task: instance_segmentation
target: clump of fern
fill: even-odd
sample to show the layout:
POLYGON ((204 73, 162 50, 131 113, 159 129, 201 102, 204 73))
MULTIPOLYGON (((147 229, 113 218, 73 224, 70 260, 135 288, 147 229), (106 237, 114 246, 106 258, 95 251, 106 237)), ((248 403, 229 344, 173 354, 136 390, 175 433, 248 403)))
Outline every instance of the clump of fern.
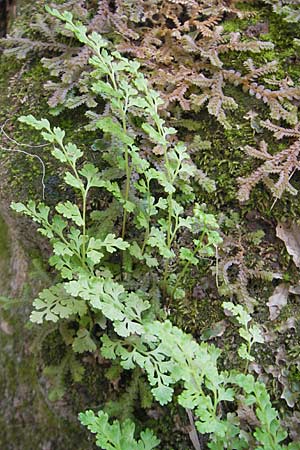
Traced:
MULTIPOLYGON (((251 375, 234 371, 221 371, 218 366, 219 350, 213 345, 198 342, 164 318, 163 309, 156 304, 155 288, 163 306, 185 295, 184 284, 191 267, 198 266, 202 258, 214 258, 216 249, 222 242, 216 218, 195 202, 192 180, 197 173, 183 143, 176 139, 176 130, 168 126, 159 113, 162 102, 159 94, 150 88, 136 61, 129 60, 116 51, 109 51, 109 42, 96 32, 91 33, 80 23, 74 23, 71 13, 62 14, 57 10, 48 10, 57 18, 66 23, 66 29, 91 50, 90 64, 93 68, 90 81, 92 91, 109 102, 110 111, 95 120, 95 126, 111 139, 111 145, 104 158, 110 165, 101 172, 96 165, 86 162, 82 150, 66 139, 64 130, 52 126, 47 119, 37 119, 31 115, 19 119, 40 132, 42 137, 52 145, 51 153, 64 167, 64 182, 75 190, 78 202, 59 202, 52 212, 46 204, 31 201, 26 205, 14 202, 13 209, 30 217, 39 224, 39 231, 48 238, 53 248, 50 263, 60 275, 60 282, 42 291, 34 303, 30 321, 40 324, 48 321, 77 324, 67 332, 69 344, 76 353, 100 351, 106 359, 117 360, 124 370, 140 367, 147 376, 153 397, 163 406, 172 400, 175 386, 181 386, 177 401, 182 407, 193 412, 198 433, 209 434, 209 448, 249 448, 254 445, 272 449, 294 449, 294 444, 283 445, 288 433, 281 426, 277 411, 273 408, 266 388, 251 375), (102 189, 111 195, 112 201, 108 208, 89 214, 87 202, 92 190, 102 189), (254 429, 242 423, 235 408, 237 399, 251 409, 256 419, 254 429), (105 219, 111 214, 110 208, 116 208, 117 213, 114 221, 109 220, 104 231, 91 227, 93 217, 105 219), (190 246, 182 246, 179 236, 183 229, 190 237, 190 246), (142 142, 161 157, 157 160, 142 151, 142 142), (222 414, 224 404, 229 404, 234 412, 222 414), (100 346, 94 332, 103 329, 100 346), (141 122, 131 126, 132 116, 139 116, 141 122), (143 281, 149 274, 152 282, 147 284, 143 281)), ((138 441, 134 436, 134 424, 130 421, 109 423, 107 413, 87 411, 79 416, 81 420, 96 436, 98 445, 105 449, 153 449, 159 442, 150 430, 142 432, 138 441)), ((252 318, 242 306, 225 303, 224 308, 232 313, 240 324, 239 333, 244 342, 238 351, 241 358, 249 362, 254 358, 251 354, 253 345, 264 342, 259 327, 250 323, 252 318)))
MULTIPOLYGON (((184 1, 171 2, 164 0, 157 1, 154 13, 151 2, 127 2, 115 1, 113 8, 106 0, 98 3, 97 9, 92 17, 87 2, 69 2, 57 6, 60 11, 70 10, 93 31, 101 30, 103 34, 122 37, 122 42, 117 45, 118 50, 138 58, 144 67, 150 74, 150 82, 160 90, 166 108, 178 103, 183 111, 198 112, 204 107, 226 128, 232 127, 227 113, 238 108, 236 101, 224 91, 228 83, 241 88, 269 106, 272 119, 282 118, 294 125, 296 120, 295 108, 291 108, 293 100, 299 98, 299 90, 292 86, 282 86, 278 89, 270 89, 263 81, 267 75, 276 72, 277 68, 275 61, 256 68, 251 59, 245 62, 245 68, 241 71, 224 64, 223 57, 227 52, 253 54, 273 49, 272 43, 255 39, 247 39, 237 32, 224 32, 223 25, 228 14, 239 18, 251 17, 253 13, 248 13, 239 9, 235 2, 230 7, 225 0, 212 4, 209 0, 201 1, 194 0, 188 4, 184 1)), ((8 48, 5 53, 22 58, 33 50, 40 52, 54 52, 54 56, 46 56, 42 62, 59 81, 48 81, 45 88, 52 92, 49 103, 56 114, 64 107, 73 109, 84 103, 89 108, 96 108, 95 96, 88 88, 88 80, 90 49, 83 42, 83 46, 65 45, 69 34, 55 18, 39 14, 33 20, 32 27, 39 38, 36 40, 18 36, 9 36, 4 43, 8 48)))

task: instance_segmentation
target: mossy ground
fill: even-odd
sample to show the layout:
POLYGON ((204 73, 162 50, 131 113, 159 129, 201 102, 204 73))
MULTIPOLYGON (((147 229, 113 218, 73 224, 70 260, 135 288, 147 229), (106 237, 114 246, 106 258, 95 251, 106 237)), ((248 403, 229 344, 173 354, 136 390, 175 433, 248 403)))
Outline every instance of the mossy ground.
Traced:
MULTIPOLYGON (((49 275, 41 259, 41 249, 47 250, 47 245, 40 239, 37 245, 35 228, 27 229, 28 222, 13 218, 9 224, 20 230, 20 239, 25 238, 19 245, 25 245, 31 265, 28 283, 24 288, 20 303, 7 310, 0 309, 0 399, 0 448, 5 450, 57 449, 81 449, 94 448, 86 431, 78 425, 77 414, 82 408, 67 411, 63 404, 56 408, 48 399, 48 386, 41 375, 41 364, 40 353, 34 346, 34 342, 40 338, 38 329, 27 328, 32 297, 49 281, 49 275)), ((22 145, 20 147, 1 136, 1 156, 4 167, 0 185, 1 198, 8 208, 10 201, 33 197, 42 200, 41 180, 42 170, 40 163, 36 159, 13 150, 24 149, 23 144, 28 144, 26 151, 39 154, 46 164, 46 183, 58 171, 50 164, 49 149, 35 149, 29 145, 40 145, 39 136, 16 121, 20 115, 33 113, 38 116, 48 116, 48 108, 43 83, 47 75, 38 58, 30 63, 0 56, 0 123, 5 124, 5 132, 22 145)), ((0 295, 9 295, 11 256, 8 230, 4 220, 0 217, 0 270, 1 274, 0 295)), ((32 7, 32 2, 22 1, 20 14, 17 20, 20 27, 25 23, 32 7)), ((48 191, 50 197, 61 195, 58 180, 54 185, 50 183, 48 191)), ((50 352, 59 354, 60 349, 53 346, 50 352)))

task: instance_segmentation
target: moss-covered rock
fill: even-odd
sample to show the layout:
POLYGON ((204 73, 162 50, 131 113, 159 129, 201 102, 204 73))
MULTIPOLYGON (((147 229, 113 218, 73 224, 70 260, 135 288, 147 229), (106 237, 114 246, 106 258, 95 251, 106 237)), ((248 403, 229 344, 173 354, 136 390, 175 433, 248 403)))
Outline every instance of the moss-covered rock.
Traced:
MULTIPOLYGON (((8 137, 2 136, 1 153, 2 160, 0 198, 0 250, 0 295, 17 296, 21 303, 0 312, 0 406, 3 413, 0 418, 0 448, 11 450, 54 449, 81 449, 94 448, 87 434, 78 424, 77 413, 88 407, 99 409, 106 405, 107 409, 120 405, 124 417, 134 411, 139 420, 139 424, 153 427, 162 440, 162 448, 178 450, 192 448, 188 438, 186 417, 173 405, 168 409, 139 407, 141 388, 133 376, 123 374, 119 380, 108 380, 105 375, 107 363, 88 357, 82 357, 86 372, 82 383, 75 383, 68 370, 63 370, 61 378, 54 380, 42 374, 45 366, 59 367, 66 358, 68 351, 56 327, 43 330, 27 326, 31 299, 45 285, 51 283, 52 275, 41 259, 49 254, 49 249, 45 241, 36 237, 35 227, 24 219, 17 219, 9 213, 8 206, 11 199, 42 198, 42 167, 37 158, 16 151, 22 149, 43 158, 46 169, 46 202, 53 205, 64 196, 72 195, 62 189, 59 170, 53 164, 48 148, 33 147, 40 144, 39 136, 16 121, 20 115, 31 113, 39 117, 48 117, 47 96, 42 86, 49 76, 36 56, 24 62, 0 56, 0 123, 4 123, 8 137), (60 400, 53 402, 49 400, 54 383, 63 383, 68 391, 60 400), (126 384, 139 391, 127 395, 126 384), (10 137, 21 144, 34 145, 27 147, 19 147, 10 137)), ((224 93, 235 98, 240 108, 230 115, 231 129, 226 130, 205 112, 188 115, 185 122, 182 115, 177 125, 182 139, 191 141, 196 133, 204 140, 210 141, 212 145, 194 154, 196 164, 216 181, 216 191, 208 193, 199 189, 197 201, 206 203, 211 211, 228 215, 233 211, 238 212, 240 219, 227 232, 237 240, 249 232, 249 224, 261 220, 271 228, 279 218, 299 218, 300 208, 297 198, 286 195, 274 204, 270 193, 261 185, 257 186, 247 204, 239 204, 237 197, 237 178, 247 176, 256 166, 256 162, 246 156, 241 147, 256 144, 254 130, 246 116, 251 109, 259 112, 262 117, 268 117, 268 110, 263 103, 244 93, 239 87, 229 86, 224 93)), ((171 306, 174 321, 198 337, 212 324, 223 319, 222 296, 218 294, 208 263, 187 281, 188 296, 185 300, 171 306)), ((246 30, 251 26, 259 33, 258 23, 266 24, 259 38, 275 42, 275 49, 253 59, 259 63, 279 59, 281 78, 288 70, 295 83, 300 81, 299 61, 293 50, 294 25, 285 24, 280 17, 268 13, 266 8, 261 8, 258 18, 244 21, 234 19, 226 23, 227 31, 246 30)), ((89 150, 94 138, 93 134, 85 135, 83 128, 83 112, 80 108, 51 119, 67 131, 67 135, 89 150)), ((257 319, 267 323, 266 301, 272 290, 271 282, 263 289, 261 284, 252 282, 251 288, 255 295, 260 295, 257 319)), ((15 25, 26 30, 33 5, 41 11, 44 3, 22 0, 15 25)), ((271 251, 279 258, 283 247, 266 241, 260 247, 265 251, 260 253, 257 244, 253 244, 247 255, 249 263, 271 251)), ((233 343, 236 332, 232 327, 220 343, 230 355, 236 352, 237 344, 233 343)), ((237 70, 249 55, 234 59, 237 70)), ((283 260, 282 267, 294 278, 294 273, 283 260)), ((299 375, 298 366, 290 375, 294 381, 299 375)), ((264 352, 257 351, 257 357, 264 364, 264 352)), ((293 182, 297 186, 300 180, 295 176, 293 182)), ((271 134, 260 134, 271 140, 271 134)), ((279 148, 278 144, 273 140, 274 149, 279 148)), ((224 63, 229 56, 223 55, 224 63)))

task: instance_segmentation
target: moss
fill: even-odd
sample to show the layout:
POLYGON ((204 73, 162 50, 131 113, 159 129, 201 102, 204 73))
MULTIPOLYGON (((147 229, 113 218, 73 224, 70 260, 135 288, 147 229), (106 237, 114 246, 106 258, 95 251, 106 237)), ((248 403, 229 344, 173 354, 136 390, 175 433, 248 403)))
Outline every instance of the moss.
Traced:
MULTIPOLYGON (((253 189, 249 200, 243 204, 239 203, 237 199, 238 185, 237 181, 239 177, 243 178, 249 176, 262 162, 247 156, 243 150, 246 145, 257 147, 257 141, 249 122, 243 118, 248 110, 261 108, 263 116, 267 117, 266 107, 233 87, 227 88, 226 93, 233 96, 239 104, 239 109, 236 115, 232 114, 233 127, 229 130, 224 130, 215 120, 204 113, 199 114, 194 120, 198 123, 199 135, 203 140, 212 141, 211 149, 202 149, 194 156, 194 160, 199 168, 208 174, 216 183, 216 191, 211 193, 204 192, 202 188, 197 191, 198 201, 206 203, 210 209, 217 212, 233 209, 239 210, 242 218, 254 209, 267 219, 281 221, 287 218, 292 219, 298 218, 300 214, 300 205, 297 197, 285 192, 281 199, 274 202, 274 198, 269 190, 261 182, 253 189)), ((271 149, 279 151, 288 145, 276 142, 270 133, 265 131, 261 139, 268 139, 271 149)), ((297 172, 293 177, 292 184, 300 190, 300 176, 297 172)))
POLYGON ((4 220, 0 216, 0 272, 1 276, 0 281, 0 295, 4 295, 8 292, 9 288, 10 272, 10 251, 8 233, 7 226, 4 220))
MULTIPOLYGON (((0 119, 3 123, 8 117, 9 121, 6 130, 9 136, 13 138, 22 145, 27 143, 28 147, 24 149, 29 153, 40 155, 46 167, 46 175, 45 179, 46 193, 50 203, 55 203, 60 198, 72 195, 69 191, 64 193, 59 176, 60 171, 55 160, 51 156, 48 146, 35 149, 34 146, 42 144, 40 133, 34 132, 27 126, 18 122, 17 118, 23 115, 33 114, 37 117, 47 117, 55 127, 58 123, 65 130, 69 139, 74 141, 88 151, 91 147, 94 140, 94 133, 89 133, 88 140, 83 128, 82 120, 83 112, 66 111, 63 119, 49 117, 49 108, 47 104, 47 94, 43 88, 43 83, 48 79, 48 73, 39 61, 33 61, 26 73, 22 73, 22 64, 2 56, 0 60, 0 93, 0 97, 2 108, 0 115, 0 119), (16 107, 14 112, 11 107, 12 102, 16 107), (16 78, 15 76, 18 70, 20 75, 16 78)), ((9 187, 14 190, 16 198, 33 198, 42 199, 42 164, 34 157, 14 152, 9 154, 9 187)), ((8 149, 16 150, 16 145, 9 145, 8 149)), ((2 156, 7 157, 8 153, 2 150, 2 156)))
POLYGON ((299 393, 300 389, 300 371, 298 366, 296 365, 292 365, 289 369, 288 376, 288 380, 291 385, 292 388, 294 388, 293 391, 299 393))
MULTIPOLYGON (((6 130, 7 134, 22 144, 35 144, 40 143, 31 131, 21 126, 17 123, 17 119, 20 115, 32 113, 43 115, 48 108, 43 93, 43 89, 41 86, 41 64, 37 63, 30 68, 25 75, 23 66, 20 62, 9 59, 2 56, 0 59, 0 97, 1 107, 0 120, 3 122, 8 119, 6 130), (14 104, 14 108, 10 107, 14 104)), ((9 158, 9 182, 10 188, 24 196, 27 190, 31 194, 38 192, 40 196, 42 171, 41 164, 37 160, 29 156, 25 157, 24 154, 16 153, 10 153, 2 151, 2 157, 9 158)), ((18 150, 17 146, 9 143, 7 149, 18 150)), ((35 153, 34 149, 29 147, 25 149, 30 153, 35 153)), ((43 158, 44 152, 39 152, 43 158)))
MULTIPOLYGON (((230 130, 224 131, 221 126, 217 124, 213 118, 207 117, 200 122, 200 116, 198 121, 202 124, 202 128, 199 132, 200 137, 204 140, 208 140, 212 142, 212 149, 202 150, 196 155, 194 159, 198 167, 205 171, 216 183, 216 191, 210 194, 198 191, 198 199, 219 210, 225 208, 238 206, 237 197, 237 186, 236 181, 238 177, 246 175, 251 167, 253 162, 245 164, 245 158, 244 153, 241 149, 241 146, 251 143, 253 137, 253 133, 249 125, 246 121, 242 125, 236 126, 230 130)), ((246 101, 244 95, 244 103, 246 101)))
POLYGON ((213 295, 210 291, 205 298, 199 298, 196 294, 198 284, 194 289, 194 295, 187 297, 184 301, 176 303, 172 317, 172 321, 186 332, 191 333, 196 337, 200 337, 203 332, 217 322, 223 319, 224 315, 220 299, 217 294, 213 295))
MULTIPOLYGON (((0 419, 0 448, 30 450, 35 447, 72 448, 82 449, 87 447, 87 434, 79 428, 76 416, 77 412, 87 407, 100 408, 109 399, 119 397, 124 393, 124 385, 120 385, 117 392, 113 392, 104 374, 104 368, 87 356, 84 362, 86 369, 83 383, 74 384, 70 377, 65 379, 68 391, 61 403, 51 404, 48 399, 49 383, 41 374, 43 366, 59 364, 66 350, 58 332, 54 331, 44 338, 41 355, 29 352, 37 329, 24 330, 29 307, 24 306, 17 311, 3 315, 3 319, 14 331, 13 336, 0 334, 0 344, 5 351, 0 357, 0 364, 4 369, 0 390, 1 406, 6 415, 0 419)), ((241 218, 254 209, 260 212, 266 219, 277 220, 284 216, 294 218, 300 215, 300 206, 297 200, 286 195, 271 208, 273 199, 266 189, 260 185, 256 187, 248 204, 240 205, 236 199, 238 177, 247 176, 256 166, 256 162, 245 156, 242 147, 256 142, 252 128, 244 116, 251 109, 258 110, 263 117, 268 117, 268 108, 254 98, 229 85, 225 91, 227 95, 233 96, 239 105, 239 109, 229 114, 232 128, 225 131, 213 118, 202 112, 193 117, 198 132, 202 138, 212 142, 212 149, 203 150, 195 156, 197 165, 217 182, 217 192, 208 194, 199 189, 197 195, 198 201, 207 203, 210 210, 227 212, 231 209, 240 212, 241 218)), ((38 60, 33 60, 27 65, 0 57, 0 98, 2 107, 0 118, 10 117, 14 127, 14 137, 22 143, 40 144, 40 136, 16 121, 18 116, 31 113, 40 117, 48 117, 47 95, 42 86, 48 75, 38 60)), ((205 266, 199 273, 187 280, 188 295, 185 301, 172 305, 174 321, 198 337, 206 327, 224 318, 220 299, 205 266), (203 288, 206 282, 208 286, 203 295, 197 295, 197 286, 203 288)), ((231 20, 225 22, 225 31, 245 30, 249 25, 265 20, 269 21, 269 33, 260 37, 275 41, 275 49, 260 55, 250 54, 223 56, 224 65, 230 62, 239 70, 250 55, 257 64, 279 58, 279 69, 277 77, 284 77, 287 69, 295 80, 299 79, 300 71, 292 52, 292 37, 296 31, 274 14, 269 15, 266 8, 260 11, 258 17, 252 20, 231 20)), ((139 424, 151 427, 163 439, 160 448, 181 450, 193 447, 186 434, 182 433, 182 429, 187 426, 187 419, 183 410, 173 404, 168 408, 153 407, 152 412, 159 420, 149 418, 150 413, 142 408, 136 409, 139 424)), ((10 156, 10 179, 9 188, 14 190, 17 196, 41 198, 41 166, 33 159, 16 154, 10 156)), ((87 139, 83 127, 83 108, 65 112, 62 117, 51 118, 51 122, 65 128, 69 138, 84 146, 90 156, 95 157, 89 150, 95 137, 91 132, 87 139)), ((65 195, 69 197, 72 193, 61 190, 59 173, 47 149, 38 150, 47 165, 46 191, 48 203, 55 203, 65 195)), ((234 352, 237 346, 231 342, 237 330, 233 328, 226 334, 222 344, 226 350, 234 352)), ((270 294, 270 290, 263 290, 261 285, 252 283, 252 289, 263 294, 262 303, 270 294)), ((264 357, 269 354, 269 347, 256 351, 261 361, 268 362, 264 357)), ((0 254, 8 258, 5 237, 0 246, 0 254)), ((37 265, 36 277, 41 278, 42 265, 37 265)), ((187 138, 186 128, 181 128, 183 139, 187 138)), ((25 9, 32 3, 23 1, 25 9)), ((45 285, 49 281, 45 275, 45 285)))
MULTIPOLYGON (((80 400, 75 406, 66 399, 59 403, 51 403, 48 398, 50 383, 42 376, 42 367, 46 364, 57 364, 63 356, 65 348, 59 335, 47 327, 28 326, 31 299, 41 287, 41 278, 45 284, 49 282, 48 276, 40 277, 41 265, 30 271, 31 275, 26 292, 18 306, 13 306, 8 310, 0 310, 0 344, 1 348, 0 357, 0 405, 2 413, 0 419, 0 448, 11 450, 32 450, 32 448, 63 448, 67 450, 79 449, 83 450, 97 448, 88 443, 89 439, 87 430, 80 427, 77 418, 78 412, 86 407, 84 391, 79 396, 80 400), (35 283, 38 270, 39 276, 39 283, 35 283)), ((0 246, 2 251, 1 258, 5 258, 9 266, 9 254, 6 241, 4 241, 4 234, 1 234, 0 246)), ((77 386, 72 387, 77 390, 77 386)))
POLYGON ((0 334, 1 351, 0 356, 1 375, 0 396, 0 404, 2 413, 0 419, 0 448, 30 450, 49 446, 57 448, 74 449, 74 444, 79 449, 86 449, 86 436, 79 427, 75 417, 71 420, 66 419, 63 412, 59 413, 48 401, 42 381, 39 377, 39 373, 37 369, 39 363, 37 357, 29 351, 33 338, 32 333, 23 330, 27 317, 23 307, 5 315, 1 314, 1 321, 7 322, 13 331, 13 335, 0 334))
POLYGON ((194 447, 191 442, 187 431, 189 430, 189 421, 185 410, 176 404, 176 397, 171 405, 167 408, 162 408, 158 406, 156 410, 152 408, 152 413, 154 417, 149 419, 144 422, 144 426, 146 426, 154 431, 161 441, 161 442, 157 449, 164 450, 192 450, 194 447))

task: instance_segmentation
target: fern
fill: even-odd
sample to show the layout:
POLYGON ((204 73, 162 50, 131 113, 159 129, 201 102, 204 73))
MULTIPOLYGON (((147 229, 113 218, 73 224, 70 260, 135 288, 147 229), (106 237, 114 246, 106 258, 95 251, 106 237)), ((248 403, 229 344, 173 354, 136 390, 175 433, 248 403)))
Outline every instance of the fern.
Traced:
POLYGON ((84 413, 80 413, 79 416, 81 423, 86 426, 92 433, 96 434, 96 442, 99 447, 105 450, 151 450, 157 447, 160 442, 150 430, 146 430, 142 432, 138 441, 135 440, 134 436, 135 426, 133 422, 128 419, 121 424, 117 421, 114 421, 112 425, 109 422, 108 415, 101 411, 96 415, 90 410, 84 413))
MULTIPOLYGON (((153 397, 144 375, 138 368, 133 370, 131 379, 127 384, 124 392, 120 392, 119 387, 117 389, 117 398, 113 400, 109 400, 105 406, 104 411, 110 415, 120 420, 124 420, 128 418, 134 420, 134 415, 136 407, 142 406, 142 408, 148 408, 152 406, 153 402, 153 397)), ((117 368, 118 377, 120 377, 120 370, 122 370, 119 365, 113 365, 106 374, 106 377, 111 380, 113 385, 117 382, 116 377, 112 380, 112 375, 117 368)))
POLYGON ((264 163, 259 167, 248 177, 239 179, 240 188, 238 196, 241 201, 245 201, 249 199, 251 190, 260 182, 264 183, 276 199, 280 199, 284 191, 286 190, 293 195, 297 195, 297 191, 290 181, 294 174, 299 169, 300 136, 299 123, 292 129, 288 129, 275 125, 269 121, 260 122, 266 128, 273 132, 276 139, 281 139, 285 137, 294 138, 293 142, 286 148, 274 154, 268 153, 268 146, 266 142, 262 141, 258 149, 248 146, 243 150, 250 156, 264 161, 264 163), (276 179, 274 182, 274 175, 276 179))
POLYGON ((71 379, 74 383, 78 383, 82 381, 84 375, 85 369, 78 359, 77 359, 72 351, 69 351, 62 359, 58 365, 46 366, 43 371, 43 375, 47 377, 50 381, 51 385, 49 392, 49 400, 54 402, 61 399, 65 395, 67 390, 66 385, 66 379, 71 379))
MULTIPOLYGON (((216 248, 222 241, 216 219, 196 203, 191 180, 197 173, 184 144, 175 138, 176 130, 168 126, 158 112, 162 102, 158 93, 150 88, 136 61, 131 61, 116 51, 110 51, 108 41, 95 32, 90 33, 82 23, 74 23, 72 14, 48 9, 51 14, 66 24, 66 28, 91 50, 91 90, 110 102, 110 113, 96 119, 96 127, 112 138, 113 144, 111 150, 112 171, 101 172, 95 165, 83 161, 83 152, 74 144, 66 141, 64 131, 57 127, 52 128, 48 120, 23 115, 20 120, 39 131, 44 139, 53 145, 52 155, 65 166, 64 182, 75 190, 79 199, 78 205, 69 201, 58 203, 53 214, 44 203, 13 204, 13 209, 31 217, 39 226, 39 231, 50 240, 54 250, 50 262, 60 274, 61 284, 42 292, 34 304, 32 319, 38 322, 70 319, 76 321, 76 331, 69 333, 68 340, 75 352, 95 351, 97 347, 93 326, 100 325, 108 331, 102 337, 102 355, 108 359, 118 359, 125 370, 140 367, 147 376, 154 398, 162 405, 171 402, 175 386, 182 387, 177 403, 195 413, 198 432, 210 435, 209 449, 221 449, 225 442, 228 449, 248 448, 254 441, 257 448, 284 449, 293 447, 281 445, 287 434, 281 426, 277 412, 272 406, 265 386, 255 380, 253 376, 218 370, 220 351, 215 346, 197 342, 167 320, 160 322, 163 312, 157 309, 153 299, 153 292, 141 283, 134 289, 135 278, 152 270, 164 303, 185 295, 183 287, 186 274, 204 258, 214 258, 216 248), (90 232, 87 201, 92 189, 105 189, 123 209, 119 236, 109 230, 99 238, 90 232), (229 403, 234 411, 234 402, 241 391, 245 405, 253 406, 259 424, 252 432, 240 422, 237 413, 222 414, 222 404, 229 403), (162 155, 159 162, 154 163, 152 157, 145 158, 141 148, 141 134, 149 148, 162 155), (189 247, 182 246, 178 236, 183 229, 190 237, 189 247), (129 119, 138 114, 140 120, 134 130, 129 119), (115 254, 120 256, 117 264, 111 256, 115 254), (153 185, 160 195, 155 195, 153 185)), ((135 449, 145 450, 154 448, 160 443, 150 430, 142 432, 138 441, 134 438, 134 424, 130 421, 109 423, 108 415, 100 411, 97 416, 91 411, 80 414, 80 419, 96 436, 98 445, 105 449, 135 449)), ((243 308, 230 306, 242 325, 240 333, 249 346, 240 353, 249 360, 252 344, 262 340, 255 326, 248 327, 249 317, 243 308)), ((107 215, 111 225, 111 210, 107 215)))
POLYGON ((223 244, 220 250, 220 258, 217 270, 219 285, 218 290, 221 295, 237 300, 241 305, 245 305, 249 312, 253 312, 254 308, 258 304, 258 300, 251 291, 251 285, 255 282, 264 281, 265 285, 275 279, 281 277, 281 274, 274 271, 271 258, 264 254, 260 254, 260 237, 255 245, 255 251, 250 251, 253 235, 249 232, 241 235, 240 231, 235 229, 236 224, 234 223, 232 232, 224 238, 223 244))
MULTIPOLYGON (((238 86, 269 105, 272 119, 282 118, 295 125, 296 115, 294 100, 299 99, 299 87, 283 87, 278 90, 265 87, 262 80, 259 84, 253 80, 275 70, 274 64, 270 63, 258 68, 251 67, 248 75, 242 75, 231 67, 225 68, 222 59, 222 55, 229 52, 248 53, 259 53, 273 48, 273 44, 257 40, 247 40, 238 33, 224 33, 222 26, 228 14, 241 18, 252 15, 238 9, 234 2, 229 6, 226 0, 211 3, 210 0, 186 2, 170 2, 158 0, 154 14, 151 2, 116 1, 113 8, 107 1, 98 2, 98 9, 89 21, 89 12, 86 2, 68 2, 57 6, 59 11, 72 10, 75 17, 86 23, 89 31, 102 29, 102 33, 121 35, 123 41, 117 46, 118 50, 138 58, 151 75, 150 82, 161 91, 166 108, 177 102, 184 111, 197 111, 205 107, 226 129, 231 127, 227 112, 238 108, 234 98, 223 93, 227 83, 238 86), (167 77, 165 67, 168 67, 167 77)), ((53 51, 56 55, 44 58, 43 62, 53 76, 59 77, 59 82, 49 81, 45 87, 52 92, 49 103, 55 113, 59 113, 63 107, 74 108, 85 103, 88 108, 95 108, 97 104, 94 94, 88 89, 88 74, 91 69, 88 63, 91 52, 84 42, 82 47, 65 46, 60 36, 65 40, 70 34, 49 14, 46 18, 38 14, 31 25, 35 33, 41 36, 46 36, 46 41, 31 39, 25 36, 10 36, 4 42, 7 54, 25 57, 31 51, 53 51)))
POLYGON ((299 4, 297 0, 264 0, 265 3, 272 5, 273 10, 278 14, 283 16, 284 20, 291 23, 298 23, 300 19, 300 11, 299 4))
MULTIPOLYGON (((197 418, 196 425, 199 432, 204 434, 211 433, 211 440, 208 446, 213 449, 222 449, 226 438, 227 448, 234 449, 250 448, 251 436, 245 432, 241 435, 237 416, 228 415, 225 419, 217 412, 221 402, 233 402, 240 387, 244 390, 244 402, 252 405, 256 404, 256 414, 260 424, 254 432, 253 436, 257 445, 262 444, 274 449, 293 448, 279 445, 286 437, 286 432, 282 429, 276 411, 272 406, 268 394, 264 385, 255 381, 253 376, 240 374, 236 372, 219 372, 217 362, 220 352, 215 346, 202 343, 198 344, 188 335, 172 325, 168 320, 164 323, 154 322, 145 324, 145 333, 139 340, 131 337, 128 341, 113 340, 106 336, 102 338, 102 352, 105 357, 111 359, 120 358, 122 366, 126 369, 132 369, 137 365, 146 370, 153 395, 162 405, 171 401, 174 383, 182 380, 183 390, 178 398, 179 404, 186 408, 193 410, 197 418)), ((254 331, 256 342, 262 342, 256 331, 254 331)))

